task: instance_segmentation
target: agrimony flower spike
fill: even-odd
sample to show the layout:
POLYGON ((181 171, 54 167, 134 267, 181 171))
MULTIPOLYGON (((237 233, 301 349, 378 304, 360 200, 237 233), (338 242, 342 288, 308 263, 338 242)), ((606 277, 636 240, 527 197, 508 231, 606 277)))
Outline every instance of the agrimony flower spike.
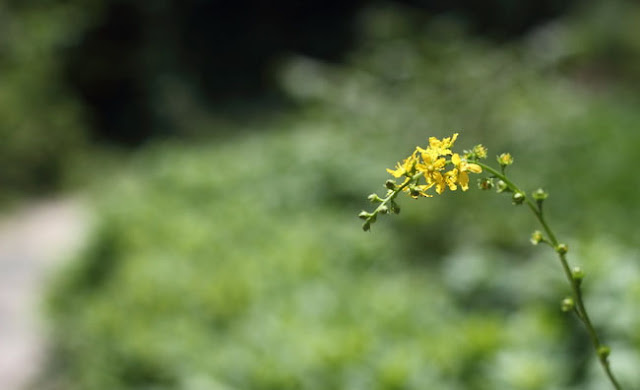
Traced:
POLYGON ((542 227, 542 231, 536 230, 529 239, 533 245, 544 243, 551 247, 557 254, 571 289, 571 295, 561 301, 561 311, 574 313, 585 327, 601 364, 608 378, 615 389, 621 389, 610 368, 608 358, 611 351, 609 347, 601 343, 587 312, 582 295, 581 287, 585 273, 578 267, 570 268, 567 260, 568 246, 558 241, 554 233, 546 221, 542 206, 549 194, 541 188, 533 192, 530 197, 508 178, 505 172, 507 167, 513 164, 513 157, 508 153, 503 153, 497 156, 498 170, 481 162, 487 155, 487 149, 481 145, 476 145, 473 149, 464 151, 462 155, 451 151, 458 137, 456 133, 451 136, 441 139, 430 137, 425 148, 418 147, 393 169, 386 169, 395 179, 404 178, 400 185, 394 180, 386 180, 385 185, 387 192, 384 198, 372 193, 369 197, 370 202, 378 205, 373 212, 362 211, 358 216, 364 220, 363 229, 368 231, 377 218, 378 214, 399 213, 400 209, 395 199, 400 193, 405 192, 412 198, 433 197, 430 191, 433 187, 436 194, 443 194, 447 189, 454 191, 460 188, 463 192, 469 189, 469 174, 478 174, 487 171, 490 176, 479 179, 478 188, 485 190, 495 188, 497 193, 510 193, 513 204, 526 206, 531 210, 542 227))
POLYGON ((432 136, 428 140, 428 145, 424 148, 418 146, 409 156, 400 162, 392 169, 386 169, 395 179, 403 178, 403 182, 399 184, 394 180, 388 180, 384 183, 388 193, 383 197, 373 194, 369 195, 369 200, 379 205, 373 212, 364 211, 358 216, 364 220, 363 229, 367 231, 376 220, 377 214, 385 214, 391 211, 397 214, 400 209, 395 200, 400 193, 405 192, 412 198, 433 197, 432 188, 436 194, 443 194, 447 189, 454 191, 459 188, 465 191, 469 189, 469 173, 482 173, 482 168, 473 161, 487 156, 487 150, 481 145, 477 145, 470 151, 466 151, 461 155, 451 151, 458 137, 458 132, 449 137, 441 139, 432 136))

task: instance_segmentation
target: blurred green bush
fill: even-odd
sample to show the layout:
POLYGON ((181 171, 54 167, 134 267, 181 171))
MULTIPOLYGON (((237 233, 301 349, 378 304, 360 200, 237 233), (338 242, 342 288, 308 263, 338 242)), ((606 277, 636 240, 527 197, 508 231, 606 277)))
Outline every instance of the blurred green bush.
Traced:
POLYGON ((401 12, 380 8, 362 15, 362 49, 353 54, 348 67, 337 67, 298 57, 282 63, 282 88, 301 103, 301 110, 250 125, 236 139, 215 139, 199 145, 156 144, 126 162, 122 173, 97 183, 99 224, 86 251, 55 281, 49 303, 53 344, 51 364, 42 382, 54 389, 601 389, 606 385, 578 323, 560 313, 559 302, 568 291, 552 255, 529 246, 528 237, 536 222, 523 210, 513 210, 508 199, 477 191, 418 201, 404 200, 400 216, 379 221, 370 235, 362 232, 355 214, 366 206, 366 194, 382 188, 387 168, 428 137, 460 132, 459 149, 483 142, 493 155, 508 150, 516 157, 512 176, 533 190, 540 184, 549 190, 550 220, 572 248, 571 260, 586 269, 586 300, 613 351, 611 363, 623 382, 632 383, 640 359, 639 264, 637 260, 638 180, 631 174, 640 135, 631 130, 640 120, 637 96, 616 84, 594 89, 562 66, 565 50, 549 56, 550 30, 541 30, 519 45, 497 46, 468 38, 457 25, 443 19, 426 27, 411 24, 401 12))
POLYGON ((64 59, 61 53, 75 41, 92 14, 73 2, 41 2, 40 4, 8 1, 0 5, 0 203, 13 200, 20 195, 38 193, 58 188, 65 179, 65 175, 86 143, 86 129, 81 104, 66 88, 61 75, 61 67, 64 59))

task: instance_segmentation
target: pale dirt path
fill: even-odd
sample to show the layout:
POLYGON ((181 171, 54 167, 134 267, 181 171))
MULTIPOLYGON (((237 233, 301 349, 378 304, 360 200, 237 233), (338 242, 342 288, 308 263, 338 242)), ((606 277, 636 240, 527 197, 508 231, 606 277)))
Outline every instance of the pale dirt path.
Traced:
POLYGON ((42 201, 16 211, 9 215, 0 215, 0 390, 22 390, 38 371, 43 361, 45 348, 45 341, 42 330, 42 318, 39 312, 43 290, 46 280, 59 265, 70 257, 73 251, 79 249, 86 237, 90 222, 88 209, 79 199, 73 198, 42 201))

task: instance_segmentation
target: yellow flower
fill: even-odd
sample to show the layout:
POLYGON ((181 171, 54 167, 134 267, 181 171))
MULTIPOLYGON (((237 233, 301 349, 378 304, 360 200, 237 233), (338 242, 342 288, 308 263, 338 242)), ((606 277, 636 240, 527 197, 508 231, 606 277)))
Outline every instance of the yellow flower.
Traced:
POLYGON ((429 146, 425 149, 419 147, 418 146, 416 150, 422 154, 424 159, 424 155, 428 155, 434 160, 441 156, 445 156, 453 154, 450 149, 453 145, 458 135, 456 132, 452 137, 448 137, 440 140, 434 137, 429 137, 429 146))
POLYGON ((443 140, 441 141, 434 137, 429 137, 429 148, 431 149, 439 155, 443 156, 444 155, 448 155, 452 154, 450 148, 452 147, 458 136, 458 133, 454 133, 452 137, 443 138, 443 140))
POLYGON ((482 169, 478 164, 469 163, 465 160, 460 158, 460 157, 456 152, 452 156, 451 161, 455 167, 451 172, 447 172, 448 179, 447 181, 450 187, 456 183, 459 183, 463 191, 466 191, 469 187, 468 185, 469 181, 468 172, 477 173, 481 173, 482 169))
POLYGON ((444 170, 446 163, 445 158, 436 156, 433 149, 428 148, 421 153, 422 163, 418 163, 416 167, 419 172, 422 172, 429 186, 436 185, 436 191, 439 195, 446 189, 446 183, 444 178, 440 171, 444 170))
MULTIPOLYGON (((458 154, 452 152, 451 148, 458 137, 458 132, 441 140, 434 137, 429 137, 429 145, 425 149, 418 147, 411 155, 401 162, 397 163, 395 169, 386 170, 396 178, 406 177, 402 185, 407 185, 402 189, 415 198, 420 196, 431 197, 426 191, 434 186, 436 193, 441 194, 448 188, 453 191, 457 189, 459 185, 465 192, 468 188, 469 179, 467 172, 478 173, 482 171, 479 165, 468 162, 458 154), (416 182, 410 183, 416 173, 421 173, 426 183, 421 185, 416 182), (448 162, 445 157, 452 154, 451 161, 455 167, 451 170, 443 173, 448 162)), ((474 152, 478 155, 486 155, 486 149, 480 145, 474 147, 474 152)))
POLYGON ((411 176, 416 173, 416 167, 418 160, 416 152, 414 152, 401 163, 397 162, 395 170, 387 169, 387 173, 388 172, 397 178, 404 176, 411 176))
POLYGON ((445 173, 445 181, 447 185, 451 191, 455 191, 457 189, 457 185, 456 182, 458 181, 459 173, 458 169, 456 168, 455 168, 445 173))

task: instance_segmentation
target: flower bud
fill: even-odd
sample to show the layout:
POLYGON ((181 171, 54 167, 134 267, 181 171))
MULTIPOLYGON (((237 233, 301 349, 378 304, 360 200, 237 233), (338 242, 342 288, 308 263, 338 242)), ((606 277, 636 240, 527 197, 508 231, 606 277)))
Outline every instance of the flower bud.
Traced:
POLYGON ((585 275, 583 270, 580 267, 576 266, 577 267, 573 267, 571 274, 574 281, 575 281, 579 284, 581 283, 584 278, 585 275))
POLYGON ((609 347, 605 345, 601 345, 598 349, 597 351, 598 355, 602 360, 606 360, 610 354, 611 351, 609 347))
POLYGON ((563 255, 567 253, 568 251, 568 246, 565 244, 561 243, 556 246, 555 250, 558 254, 563 255))
POLYGON ((561 310, 564 312, 568 312, 573 310, 575 306, 573 299, 571 297, 567 297, 563 299, 561 303, 561 310))
POLYGON ((542 232, 541 232, 537 230, 533 232, 533 233, 530 240, 533 245, 536 245, 543 241, 544 239, 542 232))
POLYGON ((479 144, 474 146, 472 150, 465 150, 464 153, 464 157, 469 160, 483 159, 486 158, 487 154, 487 150, 483 145, 479 144))
POLYGON ((381 203, 383 200, 377 194, 373 193, 369 195, 367 199, 373 203, 381 203))
POLYGON ((540 188, 535 191, 534 191, 532 195, 534 199, 535 200, 539 202, 543 201, 544 200, 548 197, 548 193, 547 193, 541 188, 540 188))
POLYGON ((385 183, 385 187, 390 190, 395 190, 397 186, 395 182, 394 181, 389 179, 385 183))
POLYGON ((512 201, 514 205, 520 205, 524 202, 525 198, 524 194, 520 192, 515 192, 512 197, 512 201))
POLYGON ((385 205, 383 205, 378 208, 378 211, 383 214, 387 214, 389 212, 389 208, 385 205))
POLYGON ((482 178, 478 180, 478 188, 482 190, 488 190, 493 188, 494 186, 493 180, 490 178, 482 178))
POLYGON ((497 157, 497 160, 499 164, 503 167, 505 167, 512 164, 513 163, 513 159, 511 155, 508 153, 503 153, 497 157))
POLYGON ((477 159, 478 158, 483 158, 483 159, 487 157, 487 150, 483 145, 479 144, 477 145, 475 145, 473 149, 473 152, 477 159))
POLYGON ((372 215, 373 214, 366 211, 363 211, 359 213, 358 217, 365 220, 371 217, 372 215))
POLYGON ((499 193, 505 192, 509 192, 511 191, 506 183, 502 180, 498 180, 497 184, 496 185, 496 191, 499 193))
POLYGON ((369 222, 365 222, 362 226, 363 230, 365 231, 369 231, 370 229, 370 224, 369 222))

